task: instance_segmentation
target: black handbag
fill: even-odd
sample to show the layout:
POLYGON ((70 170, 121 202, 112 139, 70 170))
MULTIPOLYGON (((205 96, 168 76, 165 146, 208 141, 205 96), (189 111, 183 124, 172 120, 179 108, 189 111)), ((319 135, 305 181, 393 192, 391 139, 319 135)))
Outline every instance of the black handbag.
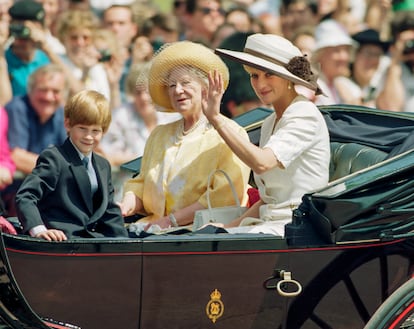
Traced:
POLYGON ((363 171, 334 182, 325 188, 313 193, 304 195, 302 202, 299 208, 310 222, 317 233, 325 242, 336 243, 365 240, 378 240, 390 238, 394 238, 399 235, 410 234, 414 229, 414 153, 412 151, 363 171))

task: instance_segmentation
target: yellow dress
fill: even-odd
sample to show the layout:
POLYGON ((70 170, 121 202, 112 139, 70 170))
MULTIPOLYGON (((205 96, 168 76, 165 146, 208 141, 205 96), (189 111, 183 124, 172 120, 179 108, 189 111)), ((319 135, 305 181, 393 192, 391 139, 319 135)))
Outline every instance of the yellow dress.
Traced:
MULTIPOLYGON (((198 201, 207 209, 207 201, 206 196, 208 175, 215 169, 222 169, 229 175, 233 182, 241 203, 244 204, 247 199, 246 193, 250 170, 231 150, 212 126, 205 119, 186 135, 182 135, 183 125, 183 120, 164 125, 157 126, 148 138, 143 155, 140 174, 135 178, 131 179, 125 183, 124 192, 131 191, 142 200, 147 217, 141 220, 153 221, 170 213, 188 206, 198 201)), ((210 192, 210 199, 212 207, 221 207, 235 204, 234 199, 227 181, 222 174, 217 173, 212 180, 210 192)), ((229 121, 226 123, 248 140, 248 136, 244 129, 231 119, 223 118, 229 121)))

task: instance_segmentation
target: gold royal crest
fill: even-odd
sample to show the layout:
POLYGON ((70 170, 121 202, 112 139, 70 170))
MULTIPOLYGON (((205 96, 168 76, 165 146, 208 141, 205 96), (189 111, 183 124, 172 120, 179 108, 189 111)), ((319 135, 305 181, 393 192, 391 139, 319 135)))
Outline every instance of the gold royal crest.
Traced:
POLYGON ((210 295, 211 298, 206 307, 206 313, 213 323, 215 323, 217 319, 223 315, 224 311, 224 305, 222 301, 221 300, 221 294, 216 288, 210 295))

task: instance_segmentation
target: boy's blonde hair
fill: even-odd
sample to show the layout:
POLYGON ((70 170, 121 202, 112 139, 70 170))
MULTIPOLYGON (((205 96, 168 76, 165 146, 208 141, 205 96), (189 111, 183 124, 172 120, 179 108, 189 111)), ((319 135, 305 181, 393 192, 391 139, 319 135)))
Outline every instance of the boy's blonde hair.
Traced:
POLYGON ((70 127, 78 124, 89 125, 98 125, 102 127, 104 134, 109 127, 111 120, 111 111, 109 103, 106 97, 97 91, 91 90, 82 90, 70 98, 67 102, 64 108, 64 113, 65 119, 68 119, 70 127))

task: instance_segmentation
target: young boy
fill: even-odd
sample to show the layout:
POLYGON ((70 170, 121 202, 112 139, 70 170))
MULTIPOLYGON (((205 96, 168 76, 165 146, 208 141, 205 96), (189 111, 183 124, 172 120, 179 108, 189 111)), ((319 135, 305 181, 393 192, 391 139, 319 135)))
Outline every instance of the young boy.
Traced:
POLYGON ((27 176, 17 193, 16 200, 18 216, 23 225, 24 233, 50 241, 60 241, 80 237, 84 238, 97 237, 126 237, 127 233, 120 210, 113 200, 114 191, 111 180, 111 170, 109 162, 92 151, 98 145, 103 135, 107 130, 111 121, 111 114, 108 101, 102 94, 91 90, 83 90, 70 98, 64 108, 65 126, 68 136, 66 140, 61 146, 48 148, 40 154, 36 166, 31 174, 27 176))

